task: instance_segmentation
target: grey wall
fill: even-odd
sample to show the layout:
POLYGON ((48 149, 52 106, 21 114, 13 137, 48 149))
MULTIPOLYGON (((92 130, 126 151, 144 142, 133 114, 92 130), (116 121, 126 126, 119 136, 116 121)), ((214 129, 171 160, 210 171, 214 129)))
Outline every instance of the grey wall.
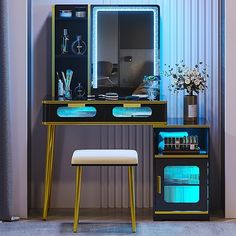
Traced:
POLYGON ((236 82, 234 76, 236 72, 235 62, 236 44, 235 46, 236 34, 236 30, 235 25, 236 17, 233 10, 236 8, 236 2, 232 0, 227 0, 229 1, 225 1, 226 24, 225 31, 225 56, 226 64, 225 97, 225 214, 226 218, 236 218, 236 193, 235 184, 236 174, 235 169, 236 163, 235 154, 236 132, 236 126, 235 122, 236 116, 236 111, 234 102, 236 98, 235 91, 236 82))
MULTIPOLYGON (((27 25, 28 15, 27 8, 28 0, 22 0, 16 1, 12 0, 8 0, 8 25, 9 39, 8 43, 9 47, 10 87, 10 92, 11 96, 10 101, 11 116, 9 120, 11 128, 11 138, 12 164, 13 186, 13 214, 25 218, 27 217, 27 140, 27 114, 28 102, 27 87, 28 83, 27 78, 27 25)), ((6 33, 5 31, 0 33, 6 33)), ((4 97, 0 98, 4 100, 4 97)))
MULTIPOLYGON (((110 1, 103 1, 80 1, 80 3, 114 3, 125 4, 159 4, 161 8, 161 64, 174 64, 182 59, 189 65, 193 65, 200 60, 208 63, 210 76, 207 94, 199 96, 200 116, 205 117, 209 120, 211 127, 212 180, 213 200, 211 207, 218 210, 221 205, 221 180, 222 172, 219 140, 221 135, 220 130, 220 83, 219 76, 220 72, 219 49, 219 0, 170 0, 110 1)), ((138 207, 150 207, 152 203, 152 136, 150 127, 121 127, 59 127, 56 132, 55 170, 53 176, 53 187, 51 207, 60 208, 73 208, 75 174, 74 170, 70 165, 70 159, 73 150, 79 148, 135 148, 139 151, 140 161, 136 174, 137 200, 138 207)), ((50 94, 51 78, 51 30, 50 19, 51 5, 55 3, 67 3, 67 1, 32 0, 32 66, 31 89, 32 93, 31 108, 31 186, 31 208, 37 208, 42 206, 42 195, 44 176, 46 137, 46 128, 42 126, 42 108, 41 101, 46 94, 50 94)), ((86 169, 84 173, 84 187, 82 193, 82 207, 128 207, 127 177, 126 168, 116 167, 104 167, 98 168, 92 167, 86 169)), ((168 117, 182 117, 183 94, 173 95, 167 90, 168 80, 164 80, 162 84, 163 98, 168 100, 168 117)), ((70 1, 70 3, 78 3, 78 1, 70 1)))

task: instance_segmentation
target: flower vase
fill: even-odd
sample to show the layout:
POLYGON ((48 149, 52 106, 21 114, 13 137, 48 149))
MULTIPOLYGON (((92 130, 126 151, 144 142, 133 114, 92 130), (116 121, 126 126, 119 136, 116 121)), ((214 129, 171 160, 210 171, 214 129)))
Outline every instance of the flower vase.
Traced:
POLYGON ((198 96, 194 95, 185 95, 184 98, 184 124, 197 124, 198 122, 198 96))

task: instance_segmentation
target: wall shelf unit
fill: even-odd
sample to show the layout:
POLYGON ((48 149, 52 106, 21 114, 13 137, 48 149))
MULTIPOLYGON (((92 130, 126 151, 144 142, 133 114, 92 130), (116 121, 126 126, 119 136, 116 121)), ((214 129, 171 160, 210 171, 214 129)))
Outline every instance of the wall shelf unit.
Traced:
POLYGON ((77 98, 74 89, 78 86, 79 82, 84 90, 84 98, 87 94, 88 88, 88 77, 90 76, 89 69, 89 59, 88 55, 89 51, 89 40, 88 42, 89 32, 88 30, 89 26, 88 18, 89 10, 88 5, 56 5, 53 7, 52 18, 52 43, 53 41, 52 48, 52 97, 58 100, 58 82, 59 78, 64 82, 62 71, 64 73, 66 78, 67 69, 73 71, 70 87, 71 97, 72 100, 77 100, 77 98), (83 12, 83 17, 80 16, 78 12, 83 12))

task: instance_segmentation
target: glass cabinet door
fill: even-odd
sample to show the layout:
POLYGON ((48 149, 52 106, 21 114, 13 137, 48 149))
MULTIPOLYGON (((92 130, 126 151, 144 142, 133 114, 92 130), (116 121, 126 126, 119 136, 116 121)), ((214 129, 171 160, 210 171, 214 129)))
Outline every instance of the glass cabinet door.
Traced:
POLYGON ((200 170, 198 166, 165 166, 163 175, 164 181, 164 187, 163 185, 164 191, 164 201, 167 203, 195 203, 199 202, 200 198, 200 170))
POLYGON ((163 159, 161 160, 156 160, 156 175, 154 180, 156 188, 154 196, 155 196, 155 209, 161 211, 208 211, 207 196, 207 160, 191 159, 163 159))

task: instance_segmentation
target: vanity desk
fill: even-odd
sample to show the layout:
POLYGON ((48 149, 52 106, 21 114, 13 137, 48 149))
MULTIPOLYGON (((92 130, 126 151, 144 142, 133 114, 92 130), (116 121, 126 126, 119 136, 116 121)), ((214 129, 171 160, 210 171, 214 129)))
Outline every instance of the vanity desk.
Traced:
POLYGON ((43 210, 43 220, 47 219, 52 183, 55 131, 57 125, 148 125, 153 127, 153 220, 201 219, 205 220, 209 218, 209 126, 204 124, 192 125, 186 125, 181 121, 167 121, 167 101, 159 101, 161 93, 160 72, 160 7, 156 5, 55 5, 52 9, 52 89, 51 98, 43 100, 43 125, 47 126, 47 138, 44 199, 43 210), (143 100, 141 95, 146 95, 150 100, 143 100), (106 99, 98 100, 105 97, 106 99))
POLYGON ((52 184, 52 176, 54 152, 55 130, 57 125, 150 125, 158 127, 165 127, 167 119, 167 101, 149 101, 145 100, 141 101, 120 101, 122 100, 114 101, 69 101, 47 100, 43 100, 43 125, 47 125, 47 142, 45 176, 45 186, 43 212, 43 220, 47 219, 48 210, 50 199, 52 184))
MULTIPOLYGON (((43 212, 43 220, 47 219, 52 183, 52 178, 54 151, 55 130, 57 125, 149 125, 153 127, 153 142, 154 147, 153 160, 153 220, 159 220, 194 219, 205 220, 209 219, 209 155, 208 151, 209 141, 209 126, 203 123, 196 125, 184 125, 182 120, 170 120, 167 122, 167 101, 149 101, 145 100, 137 101, 71 101, 43 100, 43 125, 46 125, 48 130, 47 139, 45 178, 45 186, 43 212), (165 137, 177 136, 176 137, 194 136, 198 137, 199 152, 189 154, 184 151, 171 154, 171 149, 169 154, 163 154, 161 148, 161 144, 165 137)), ((172 143, 171 147, 177 144, 172 143)))

